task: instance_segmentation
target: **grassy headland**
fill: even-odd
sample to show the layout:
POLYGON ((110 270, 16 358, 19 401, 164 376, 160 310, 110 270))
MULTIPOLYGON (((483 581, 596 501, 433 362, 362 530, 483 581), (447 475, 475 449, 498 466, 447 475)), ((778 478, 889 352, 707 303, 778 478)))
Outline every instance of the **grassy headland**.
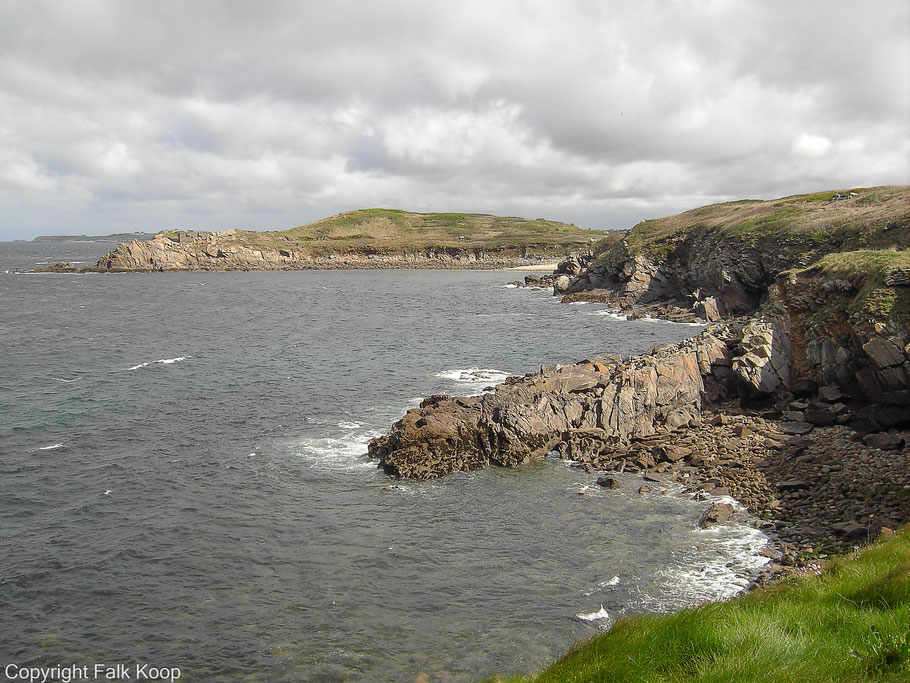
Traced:
POLYGON ((643 221, 630 229, 622 243, 605 245, 600 261, 622 260, 641 255, 656 261, 663 260, 685 241, 698 236, 710 236, 712 241, 728 240, 750 244, 766 243, 801 251, 835 251, 865 249, 905 248, 910 246, 910 231, 895 229, 910 222, 910 186, 884 186, 798 195, 772 200, 742 200, 706 206, 665 218, 643 221))
MULTIPOLYGON (((570 224, 542 219, 529 219, 468 213, 418 213, 392 209, 373 208, 351 211, 305 225, 281 231, 260 232, 237 230, 226 231, 218 234, 248 246, 265 247, 285 247, 290 244, 303 251, 316 255, 348 250, 386 248, 390 249, 455 248, 462 249, 520 247, 535 251, 567 253, 586 248, 603 237, 604 232, 579 228, 570 224)), ((170 230, 164 235, 176 239, 178 231, 170 230)))
POLYGON ((910 526, 905 526, 890 539, 879 541, 860 552, 834 559, 816 575, 812 570, 723 603, 711 603, 665 616, 645 615, 620 619, 609 631, 573 648, 568 654, 541 673, 532 677, 496 678, 492 681, 532 681, 536 683, 659 681, 669 683, 685 681, 755 681, 791 683, 795 681, 910 681, 910 526))

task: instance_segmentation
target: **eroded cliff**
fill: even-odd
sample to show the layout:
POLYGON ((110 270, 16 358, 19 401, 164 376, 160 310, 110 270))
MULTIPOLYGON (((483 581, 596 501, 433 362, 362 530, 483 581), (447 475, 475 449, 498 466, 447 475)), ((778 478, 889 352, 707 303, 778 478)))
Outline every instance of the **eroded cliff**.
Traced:
POLYGON ((861 249, 906 249, 910 244, 910 188, 894 186, 794 196, 770 201, 747 200, 704 207, 667 218, 642 222, 593 258, 576 261, 556 283, 556 293, 608 302, 626 308, 659 302, 676 306, 706 320, 718 320, 731 315, 750 314, 759 308, 770 288, 786 270, 808 266, 826 254, 861 249))

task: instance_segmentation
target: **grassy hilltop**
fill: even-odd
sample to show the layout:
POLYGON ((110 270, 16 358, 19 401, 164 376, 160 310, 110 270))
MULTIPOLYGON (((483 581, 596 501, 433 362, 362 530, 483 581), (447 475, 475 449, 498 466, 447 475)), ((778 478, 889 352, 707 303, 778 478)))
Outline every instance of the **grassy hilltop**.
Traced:
MULTIPOLYGON (((583 229, 562 222, 468 213, 417 213, 400 210, 375 208, 351 211, 305 225, 281 231, 261 232, 234 230, 219 234, 249 246, 266 247, 287 246, 288 242, 307 253, 320 254, 371 248, 407 249, 434 248, 492 249, 522 247, 534 254, 537 250, 564 253, 586 248, 603 237, 603 232, 583 229)), ((176 239, 177 231, 166 231, 165 236, 176 239)))

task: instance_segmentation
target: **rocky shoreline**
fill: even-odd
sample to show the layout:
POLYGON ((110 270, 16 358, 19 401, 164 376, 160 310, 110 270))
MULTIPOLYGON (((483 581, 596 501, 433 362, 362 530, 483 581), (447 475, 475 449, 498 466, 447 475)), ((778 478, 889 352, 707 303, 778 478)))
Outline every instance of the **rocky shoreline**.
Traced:
POLYGON ((525 266, 536 266, 552 262, 555 255, 529 255, 525 249, 517 248, 459 248, 431 247, 415 249, 369 248, 345 250, 327 254, 312 254, 289 249, 271 249, 244 245, 214 246, 207 242, 177 244, 166 238, 159 236, 149 241, 122 243, 92 266, 78 267, 70 263, 57 263, 34 272, 71 273, 123 273, 252 271, 418 269, 496 270, 525 266))
POLYGON ((765 551, 772 560, 761 579, 823 559, 830 553, 844 551, 910 519, 910 433, 896 412, 889 427, 870 423, 871 403, 851 398, 836 387, 805 385, 799 392, 746 408, 740 398, 754 379, 742 344, 751 332, 748 325, 718 325, 678 345, 662 345, 637 358, 599 357, 507 380, 484 395, 468 397, 433 396, 408 413, 385 436, 372 440, 368 451, 394 476, 423 479, 494 465, 511 467, 554 453, 592 474, 592 481, 611 488, 619 485, 610 472, 639 473, 642 477, 640 493, 658 493, 672 484, 685 486, 684 494, 699 500, 716 500, 705 523, 727 521, 738 516, 717 497, 730 496, 740 502, 777 541, 765 551))
POLYGON ((869 234, 892 245, 890 249, 838 251, 863 236, 854 224, 841 244, 827 244, 806 231, 754 238, 741 231, 709 233, 699 224, 690 232, 673 227, 666 242, 653 242, 650 256, 632 252, 631 245, 646 243, 655 227, 646 221, 642 238, 634 229, 619 242, 612 240, 607 259, 593 250, 564 261, 551 276, 532 275, 510 284, 552 290, 564 300, 605 303, 631 319, 646 317, 706 324, 706 332, 676 345, 660 345, 638 357, 601 356, 507 380, 480 397, 431 396, 369 445, 369 452, 391 475, 422 479, 490 466, 515 466, 553 453, 572 461, 606 489, 622 485, 613 472, 640 474, 640 493, 679 492, 710 504, 701 523, 708 525, 746 519, 723 498, 732 496, 775 541, 762 552, 771 560, 758 581, 824 561, 829 554, 846 551, 910 520, 910 267, 904 245, 910 242, 910 221, 896 214, 869 234))

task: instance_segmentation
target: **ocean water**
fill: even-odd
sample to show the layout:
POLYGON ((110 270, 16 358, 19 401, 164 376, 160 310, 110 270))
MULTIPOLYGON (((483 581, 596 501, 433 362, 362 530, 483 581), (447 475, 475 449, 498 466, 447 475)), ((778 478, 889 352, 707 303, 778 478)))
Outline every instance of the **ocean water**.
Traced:
POLYGON ((699 531, 695 524, 704 506, 678 494, 638 496, 639 481, 630 475, 619 492, 598 491, 595 477, 554 458, 513 470, 493 469, 422 483, 391 480, 366 457, 366 444, 426 395, 476 393, 507 376, 604 352, 635 353, 695 334, 699 328, 656 321, 624 321, 597 304, 563 305, 548 293, 504 287, 520 273, 412 271, 86 275, 16 275, 15 270, 64 259, 93 262, 110 244, 0 244, 0 665, 140 664, 181 668, 182 680, 231 681, 468 681, 494 672, 532 672, 625 612, 668 610, 730 595, 746 584, 763 560, 754 555, 764 538, 746 525, 699 531))

